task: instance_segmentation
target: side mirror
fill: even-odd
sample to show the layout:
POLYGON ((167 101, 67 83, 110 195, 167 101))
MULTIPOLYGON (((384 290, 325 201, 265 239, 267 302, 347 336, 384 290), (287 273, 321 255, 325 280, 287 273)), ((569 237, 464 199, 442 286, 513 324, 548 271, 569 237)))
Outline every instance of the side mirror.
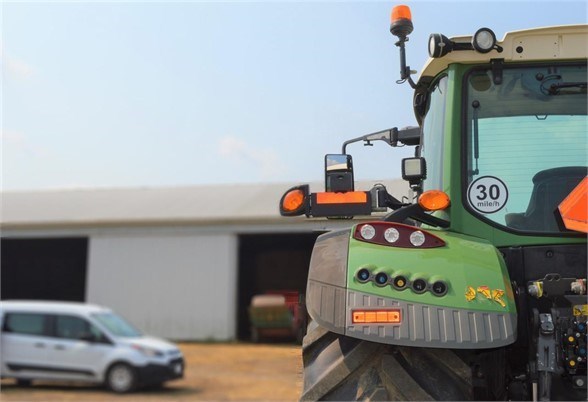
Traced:
POLYGON ((404 158, 402 161, 402 178, 407 181, 408 181, 411 186, 416 186, 420 185, 420 182, 426 178, 426 162, 424 158, 420 157, 415 157, 411 158, 404 158))
POLYGON ((354 191, 353 163, 351 155, 343 154, 327 154, 325 157, 325 192, 343 192, 354 191))

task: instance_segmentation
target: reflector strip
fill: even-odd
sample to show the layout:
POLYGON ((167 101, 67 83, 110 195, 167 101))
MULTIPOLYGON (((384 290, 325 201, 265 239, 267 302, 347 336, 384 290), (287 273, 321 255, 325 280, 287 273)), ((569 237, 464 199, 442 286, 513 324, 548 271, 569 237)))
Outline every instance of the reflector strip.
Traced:
POLYGON ((358 191, 356 192, 347 192, 343 193, 327 192, 316 193, 316 200, 318 204, 337 204, 360 203, 362 204, 367 202, 367 192, 358 191))
POLYGON ((588 233, 588 178, 585 177, 571 193, 561 203, 558 208, 565 226, 567 229, 581 232, 588 233))
POLYGON ((352 312, 352 324, 360 323, 358 324, 381 323, 393 323, 397 324, 401 323, 401 314, 400 310, 356 310, 352 312))

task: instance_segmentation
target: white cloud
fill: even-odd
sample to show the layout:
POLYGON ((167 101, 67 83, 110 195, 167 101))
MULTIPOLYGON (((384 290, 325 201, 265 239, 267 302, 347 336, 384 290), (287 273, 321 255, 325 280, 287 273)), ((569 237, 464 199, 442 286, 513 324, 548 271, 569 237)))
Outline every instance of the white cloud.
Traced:
POLYGON ((45 157, 50 155, 50 151, 46 148, 33 143, 21 132, 13 130, 0 129, 0 142, 2 146, 2 150, 3 154, 16 152, 20 153, 24 153, 30 156, 41 157, 45 157))
POLYGON ((13 57, 6 52, 4 48, 3 44, 0 43, 0 54, 2 62, 2 68, 5 73, 9 76, 21 80, 25 80, 31 77, 34 72, 34 68, 29 64, 23 60, 13 57))
POLYGON ((278 153, 274 150, 270 148, 261 148, 248 144, 242 139, 231 136, 223 137, 219 142, 218 153, 223 158, 247 164, 259 172, 260 179, 268 179, 279 178, 285 170, 285 166, 281 161, 278 153))

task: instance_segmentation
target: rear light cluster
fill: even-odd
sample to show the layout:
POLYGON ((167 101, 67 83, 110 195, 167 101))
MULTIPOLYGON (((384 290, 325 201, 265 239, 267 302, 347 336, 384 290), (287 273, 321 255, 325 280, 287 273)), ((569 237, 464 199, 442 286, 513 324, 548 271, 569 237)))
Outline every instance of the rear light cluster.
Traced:
POLYGON ((392 286, 396 290, 401 291, 409 288, 415 293, 422 294, 428 291, 434 295, 440 297, 445 295, 448 291, 448 284, 442 280, 435 280, 431 282, 423 278, 416 278, 412 280, 401 274, 395 275, 389 275, 384 272, 373 273, 368 268, 361 268, 356 274, 356 280, 361 283, 373 282, 378 287, 392 286))
POLYGON ((379 222, 371 222, 357 225, 353 235, 354 239, 370 243, 389 246, 407 248, 431 248, 444 246, 445 242, 436 236, 428 232, 416 227, 397 223, 379 222))

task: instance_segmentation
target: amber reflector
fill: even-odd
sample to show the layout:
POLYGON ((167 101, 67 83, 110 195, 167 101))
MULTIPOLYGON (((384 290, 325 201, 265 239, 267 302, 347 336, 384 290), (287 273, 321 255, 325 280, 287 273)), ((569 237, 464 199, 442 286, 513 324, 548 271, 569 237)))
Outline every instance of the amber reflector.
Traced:
POLYGON ((285 195, 282 203, 282 207, 285 211, 290 212, 295 211, 303 205, 304 201, 304 193, 301 189, 296 189, 289 192, 285 195))
POLYGON ((318 204, 334 204, 357 203, 367 203, 367 196, 366 192, 360 191, 354 192, 348 192, 342 193, 328 192, 316 193, 316 199, 318 204))
POLYGON ((443 210, 450 206, 450 200, 448 195, 442 191, 436 190, 431 190, 423 193, 419 198, 418 203, 424 210, 428 211, 432 211, 443 210))
POLYGON ((356 310, 352 312, 352 322, 355 324, 384 323, 401 323, 401 314, 400 310, 356 310))

